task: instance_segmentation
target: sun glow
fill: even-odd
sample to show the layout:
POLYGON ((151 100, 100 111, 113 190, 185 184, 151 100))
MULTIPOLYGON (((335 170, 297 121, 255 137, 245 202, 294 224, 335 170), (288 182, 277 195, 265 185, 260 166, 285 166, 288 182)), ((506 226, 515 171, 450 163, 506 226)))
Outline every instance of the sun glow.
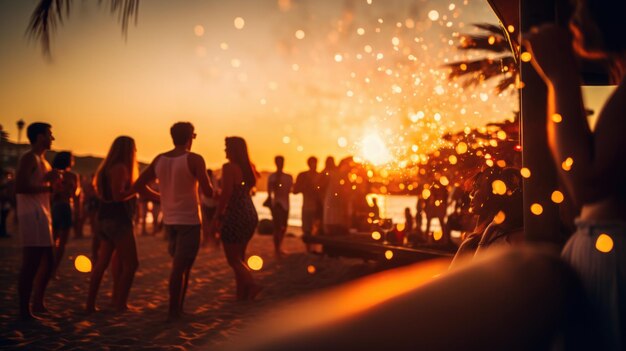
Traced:
POLYGON ((393 158, 389 150, 382 139, 379 135, 375 133, 371 133, 366 135, 361 141, 360 154, 360 158, 361 158, 374 165, 382 165, 390 162, 393 158))

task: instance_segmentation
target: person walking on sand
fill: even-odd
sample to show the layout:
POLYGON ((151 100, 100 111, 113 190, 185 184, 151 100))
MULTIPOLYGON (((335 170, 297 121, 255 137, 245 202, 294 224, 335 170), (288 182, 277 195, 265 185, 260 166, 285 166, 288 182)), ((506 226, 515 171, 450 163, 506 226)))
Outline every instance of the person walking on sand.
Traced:
POLYGON ((57 272, 61 261, 64 255, 65 249, 69 236, 69 232, 73 225, 74 216, 73 209, 77 210, 80 191, 79 176, 71 171, 74 161, 72 153, 68 151, 62 151, 57 154, 52 163, 52 167, 62 173, 63 177, 59 187, 51 195, 51 209, 53 232, 53 237, 55 244, 55 263, 53 271, 53 276, 57 272))
MULTIPOLYGON (((293 188, 293 193, 296 194, 302 193, 303 198, 302 211, 302 228, 304 239, 308 238, 315 234, 317 229, 321 224, 321 212, 323 209, 321 203, 321 198, 319 194, 320 188, 320 173, 317 172, 317 165, 318 161, 316 157, 309 157, 307 163, 309 170, 299 173, 293 188)), ((306 246, 309 253, 312 249, 311 244, 307 243, 306 246)))
POLYGON ((227 137, 225 141, 227 162, 222 167, 221 192, 218 205, 216 227, 219 229, 225 255, 229 264, 234 271, 236 283, 236 294, 237 300, 253 300, 261 290, 260 286, 256 284, 249 268, 245 262, 247 246, 256 229, 258 222, 258 216, 251 198, 251 193, 256 184, 256 172, 254 166, 250 161, 245 140, 239 137, 227 137))
POLYGON ((51 148, 51 144, 54 139, 51 130, 51 124, 36 122, 29 125, 27 129, 27 136, 32 148, 20 158, 16 176, 17 214, 22 250, 22 261, 18 281, 19 308, 20 318, 26 320, 32 320, 37 318, 31 313, 44 313, 48 312, 44 302, 44 294, 52 273, 54 262, 53 244, 50 207, 50 194, 61 179, 60 173, 52 169, 44 157, 45 152, 51 148), (34 284, 34 290, 33 301, 31 310, 31 296, 34 284))
POLYGON ((276 257, 280 258, 285 254, 282 248, 282 243, 286 232, 289 213, 289 196, 293 183, 293 177, 289 174, 283 172, 284 160, 284 156, 275 156, 276 171, 269 176, 267 188, 268 194, 271 200, 271 211, 274 228, 274 247, 276 257))
POLYGON ((133 139, 127 136, 120 136, 115 139, 106 156, 99 166, 94 178, 94 186, 96 193, 100 200, 97 212, 97 219, 98 225, 94 234, 99 238, 98 254, 91 275, 86 306, 86 312, 91 313, 96 311, 96 298, 103 275, 113 258, 112 271, 114 279, 113 290, 113 306, 117 312, 128 310, 127 303, 130 290, 138 264, 137 250, 133 230, 133 221, 136 198, 126 198, 125 194, 137 178, 138 172, 135 143, 133 139))
POLYGON ((173 259, 171 272, 169 280, 169 304, 168 321, 178 320, 184 314, 183 307, 191 270, 199 249, 200 242, 201 224, 200 205, 198 195, 198 185, 204 196, 211 197, 213 192, 212 186, 206 172, 205 160, 200 155, 190 151, 195 137, 194 126, 188 122, 177 122, 170 128, 170 132, 174 146, 172 150, 159 154, 143 172, 131 190, 131 193, 138 192, 150 194, 156 194, 146 187, 152 181, 158 179, 159 185, 159 192, 164 226, 169 243, 168 250, 173 259))

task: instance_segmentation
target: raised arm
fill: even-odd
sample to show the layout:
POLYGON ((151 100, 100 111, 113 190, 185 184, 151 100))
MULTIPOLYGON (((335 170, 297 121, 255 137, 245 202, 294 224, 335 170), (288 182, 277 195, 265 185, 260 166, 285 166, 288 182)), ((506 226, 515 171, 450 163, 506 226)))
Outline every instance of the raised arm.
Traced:
POLYGON ((618 174, 614 170, 619 167, 618 150, 624 150, 624 129, 619 120, 626 111, 624 88, 620 87, 602 112, 603 124, 599 124, 594 134, 590 131, 582 101, 581 80, 571 42, 571 37, 568 31, 555 25, 545 25, 527 35, 527 46, 531 52, 533 65, 546 83, 548 90, 547 130, 549 144, 558 169, 570 193, 579 205, 594 202, 609 197, 615 184, 610 178, 618 174), (601 128, 609 124, 608 128, 601 128))

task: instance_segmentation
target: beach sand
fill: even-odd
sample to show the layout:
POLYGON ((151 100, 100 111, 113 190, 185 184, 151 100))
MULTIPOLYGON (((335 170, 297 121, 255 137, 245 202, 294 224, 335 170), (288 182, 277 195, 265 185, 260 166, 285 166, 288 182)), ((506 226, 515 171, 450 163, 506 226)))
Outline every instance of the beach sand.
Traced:
MULTIPOLYGON (((235 302, 233 273, 227 264, 221 249, 202 248, 192 271, 185 309, 190 315, 175 323, 165 323, 168 299, 167 285, 171 262, 163 235, 136 237, 140 264, 129 297, 130 311, 115 314, 109 306, 112 282, 109 273, 105 274, 97 303, 100 311, 90 316, 83 312, 88 289, 89 273, 79 273, 74 267, 74 258, 78 255, 90 256, 91 238, 70 239, 66 251, 66 256, 61 265, 58 278, 51 281, 47 291, 46 303, 52 314, 39 315, 45 319, 41 322, 24 323, 17 320, 17 278, 21 256, 17 237, 0 240, 0 253, 2 260, 0 267, 1 292, 0 309, 0 347, 4 349, 83 350, 130 349, 153 350, 213 349, 227 341, 233 341, 244 328, 253 325, 260 316, 295 298, 380 270, 376 264, 366 263, 359 259, 331 258, 306 253, 301 238, 287 236, 283 247, 291 254, 279 261, 274 258, 271 236, 254 235, 247 254, 261 256, 264 262, 261 271, 254 272, 257 280, 265 288, 256 302, 235 302)), ((291 227, 292 232, 300 230, 291 227)))

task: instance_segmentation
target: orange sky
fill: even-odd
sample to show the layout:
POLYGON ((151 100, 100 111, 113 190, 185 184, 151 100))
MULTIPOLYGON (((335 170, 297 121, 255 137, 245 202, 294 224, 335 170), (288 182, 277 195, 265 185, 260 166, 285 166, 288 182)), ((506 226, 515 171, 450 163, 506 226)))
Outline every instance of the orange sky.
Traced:
POLYGON ((198 136, 193 150, 203 155, 209 167, 219 167, 224 160, 223 137, 234 134, 247 138, 253 161, 262 169, 271 169, 275 153, 286 156, 286 170, 295 173, 305 168, 305 159, 312 154, 322 159, 331 154, 339 157, 360 152, 362 139, 377 134, 393 156, 406 155, 414 143, 422 153, 439 142, 438 136, 445 130, 510 118, 517 104, 514 90, 496 97, 489 84, 464 90, 445 79, 444 63, 471 56, 455 49, 459 33, 476 33, 470 23, 497 22, 485 1, 384 1, 380 0, 306 1, 177 1, 153 0, 140 2, 138 26, 130 28, 127 41, 121 36, 118 21, 94 2, 75 1, 72 15, 54 34, 52 62, 45 60, 37 43, 29 42, 23 34, 36 1, 0 0, 0 108, 0 122, 15 141, 15 121, 22 117, 27 123, 37 120, 51 122, 56 139, 54 149, 71 149, 77 154, 104 155, 115 136, 126 134, 136 138, 140 160, 147 161, 171 146, 168 129, 174 121, 187 120, 195 124, 198 136), (411 123, 409 114, 424 113, 424 123, 411 123), (234 22, 238 16, 246 23, 238 30, 234 22), (428 16, 432 10, 438 11, 436 21, 428 16))

